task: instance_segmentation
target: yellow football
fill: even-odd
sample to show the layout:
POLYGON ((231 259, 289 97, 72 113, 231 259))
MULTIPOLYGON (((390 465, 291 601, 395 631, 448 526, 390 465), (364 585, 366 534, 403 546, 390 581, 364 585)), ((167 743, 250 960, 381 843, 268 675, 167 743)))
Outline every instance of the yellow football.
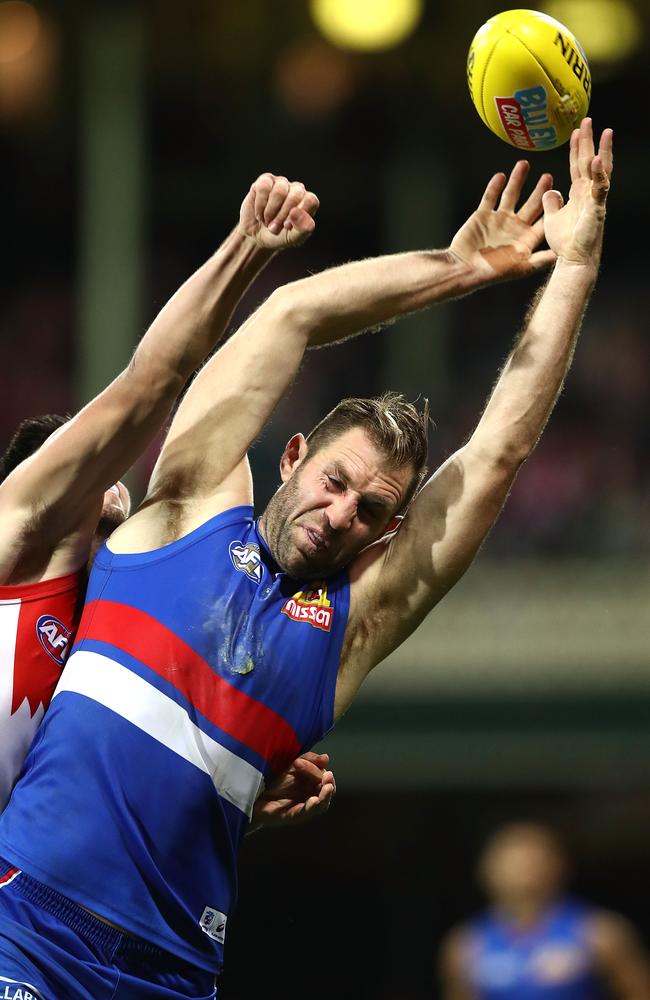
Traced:
POLYGON ((548 150, 564 143, 587 113, 590 98, 591 78, 586 57, 576 38, 559 22, 546 14, 531 10, 511 10, 493 16, 477 32, 470 47, 467 64, 468 85, 473 103, 485 124, 499 137, 517 148, 528 151, 548 150))

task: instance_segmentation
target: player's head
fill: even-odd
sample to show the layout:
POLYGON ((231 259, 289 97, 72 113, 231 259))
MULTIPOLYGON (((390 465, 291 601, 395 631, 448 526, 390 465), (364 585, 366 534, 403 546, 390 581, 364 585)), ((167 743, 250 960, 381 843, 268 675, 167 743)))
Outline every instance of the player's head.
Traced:
POLYGON ((498 904, 533 902, 545 903, 553 898, 560 890, 567 874, 567 860, 564 848, 557 834, 546 825, 530 822, 516 822, 499 828, 488 841, 483 851, 479 865, 480 880, 489 897, 498 904))
MULTIPOLYGON (((25 419, 18 427, 0 461, 0 484, 4 481, 14 469, 38 450, 46 440, 69 421, 71 417, 54 414, 48 414, 25 419)), ((130 500, 127 488, 120 482, 105 492, 101 514, 97 530, 98 539, 102 542, 129 514, 130 500)))
POLYGON ((0 460, 0 482, 4 481, 11 472, 27 458, 33 454, 53 433, 66 423, 69 417, 56 414, 48 414, 40 416, 28 418, 21 422, 0 460))
POLYGON ((404 512, 426 473, 428 410, 426 400, 421 412, 398 393, 386 393, 380 397, 368 399, 354 398, 342 400, 306 437, 297 433, 287 444, 280 463, 282 485, 271 500, 262 518, 262 528, 273 556, 280 566, 294 577, 313 580, 328 576, 351 561, 361 550, 384 534, 395 517, 404 512))

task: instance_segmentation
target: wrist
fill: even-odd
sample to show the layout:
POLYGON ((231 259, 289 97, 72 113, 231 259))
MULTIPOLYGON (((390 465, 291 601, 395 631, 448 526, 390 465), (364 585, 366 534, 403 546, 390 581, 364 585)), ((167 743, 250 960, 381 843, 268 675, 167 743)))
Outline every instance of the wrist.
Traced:
POLYGON ((231 238, 238 251, 239 256, 246 261, 251 260, 266 262, 273 258, 278 251, 275 249, 271 249, 259 243, 256 237, 236 228, 231 234, 231 238))
POLYGON ((576 278, 583 277, 588 280, 595 281, 599 269, 600 257, 600 253, 596 252, 593 257, 586 259, 569 255, 558 254, 557 260, 555 266, 555 270, 561 273, 565 272, 569 274, 573 274, 576 278))
POLYGON ((468 259, 456 250, 449 247, 445 252, 448 261, 451 275, 460 295, 474 291, 490 283, 489 275, 486 269, 479 268, 468 259))

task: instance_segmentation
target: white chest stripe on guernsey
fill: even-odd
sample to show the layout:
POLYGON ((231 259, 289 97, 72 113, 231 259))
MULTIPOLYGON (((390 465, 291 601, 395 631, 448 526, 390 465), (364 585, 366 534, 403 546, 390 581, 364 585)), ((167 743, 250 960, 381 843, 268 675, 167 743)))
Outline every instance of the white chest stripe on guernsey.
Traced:
POLYGON ((81 650, 72 655, 63 672, 55 693, 55 697, 66 691, 81 694, 101 704, 130 722, 154 739, 210 776, 219 794, 250 817, 254 803, 263 785, 263 776, 261 772, 213 739, 192 722, 184 708, 136 674, 112 659, 96 652, 81 650))

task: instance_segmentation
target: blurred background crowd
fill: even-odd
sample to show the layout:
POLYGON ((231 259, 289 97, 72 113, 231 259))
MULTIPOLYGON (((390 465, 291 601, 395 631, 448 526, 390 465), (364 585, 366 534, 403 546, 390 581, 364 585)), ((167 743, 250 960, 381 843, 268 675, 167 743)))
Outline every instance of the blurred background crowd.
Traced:
MULTIPOLYGON (((363 700, 328 743, 341 790, 335 807, 324 823, 285 834, 255 835, 244 847, 242 900, 231 937, 223 1000, 256 996, 275 985, 283 997, 417 998, 436 995, 434 959, 443 932, 478 903, 472 870, 478 848, 496 823, 524 814, 560 825, 575 855, 578 890, 630 915, 650 941, 650 907, 645 889, 650 871, 650 641, 647 562, 650 551, 650 347, 647 310, 648 138, 643 116, 649 84, 650 5, 644 0, 555 0, 538 5, 573 29, 591 61, 595 131, 614 126, 616 162, 603 268, 565 392, 535 455, 521 472, 503 515, 471 572, 422 628, 370 682, 363 700)), ((0 168, 4 254, 0 278, 0 443, 4 448, 20 418, 37 413, 73 411, 117 373, 158 308, 234 226, 241 201, 254 178, 265 169, 302 180, 322 199, 316 235, 303 249, 277 259, 247 296, 239 321, 278 284, 349 259, 420 247, 443 247, 476 205, 492 172, 511 169, 518 154, 487 131, 470 103, 465 80, 465 57, 474 31, 499 8, 484 0, 344 0, 339 27, 316 0, 145 0, 1 0, 0 5, 0 168), (394 34, 374 29, 385 11, 394 34)), ((252 455, 260 510, 276 485, 278 453, 291 432, 309 429, 343 394, 371 394, 390 387, 431 399, 431 466, 439 464, 470 433, 535 289, 528 282, 497 287, 332 350, 314 352, 252 455)), ((532 155, 532 175, 550 169, 560 190, 568 191, 567 150, 532 155)), ((141 494, 154 451, 132 475, 136 496, 141 494)))

